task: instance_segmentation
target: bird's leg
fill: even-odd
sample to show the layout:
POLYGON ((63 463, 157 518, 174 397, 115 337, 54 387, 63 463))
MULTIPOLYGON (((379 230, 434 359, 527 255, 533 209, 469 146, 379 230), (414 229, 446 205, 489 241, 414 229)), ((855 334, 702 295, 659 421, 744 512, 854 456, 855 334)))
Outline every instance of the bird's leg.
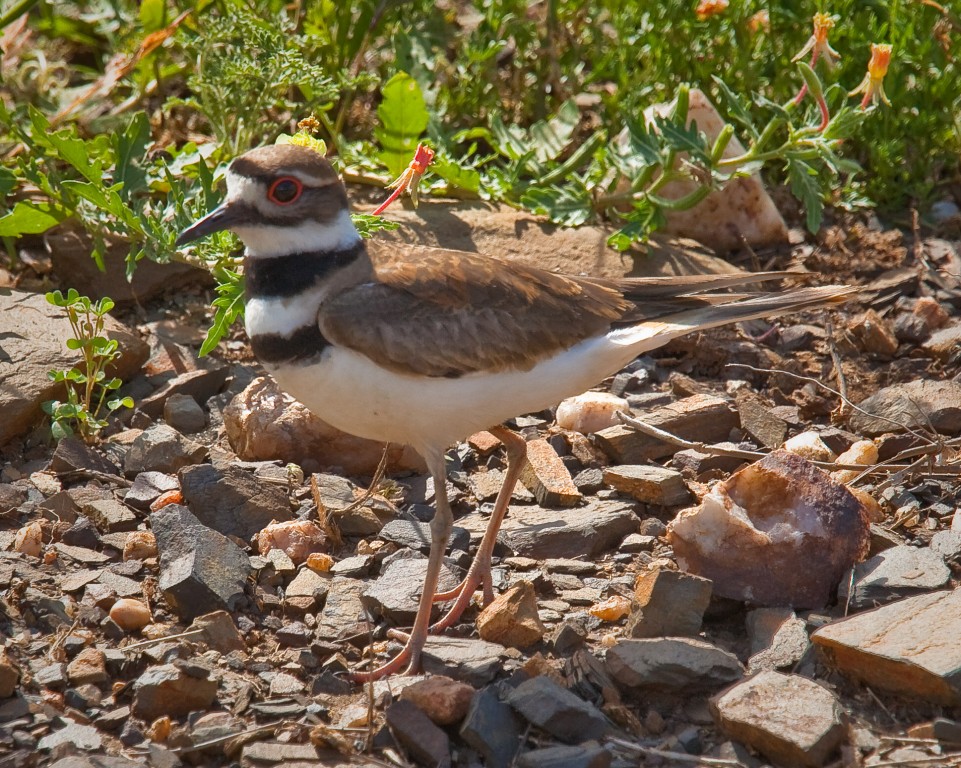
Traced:
POLYGON ((446 548, 453 524, 453 520, 446 489, 446 466, 443 452, 432 451, 425 457, 435 485, 435 514, 430 524, 431 534, 431 545, 424 585, 413 627, 401 652, 385 664, 369 672, 354 672, 350 677, 357 682, 376 680, 398 672, 406 666, 407 674, 415 674, 421 670, 421 654, 427 637, 434 596, 446 548))
POLYGON ((457 588, 445 593, 435 594, 435 599, 457 599, 446 615, 431 627, 431 633, 437 633, 455 624, 469 604, 474 591, 479 585, 483 585, 485 607, 493 600, 491 561, 499 530, 508 510, 509 503, 518 479, 527 459, 527 444, 522 437, 502 426, 488 430, 504 443, 508 460, 504 481, 495 502, 495 506, 483 538, 465 579, 457 588))

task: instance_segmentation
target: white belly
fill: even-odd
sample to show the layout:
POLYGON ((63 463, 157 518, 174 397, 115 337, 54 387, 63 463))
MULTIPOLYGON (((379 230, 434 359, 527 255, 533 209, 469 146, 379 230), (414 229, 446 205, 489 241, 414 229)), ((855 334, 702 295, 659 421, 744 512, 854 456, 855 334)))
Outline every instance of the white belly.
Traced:
POLYGON ((542 362, 529 371, 508 371, 470 374, 457 378, 420 378, 383 369, 359 353, 339 348, 328 348, 320 362, 310 366, 278 366, 269 369, 281 388, 298 399, 319 417, 343 431, 371 439, 410 444, 417 450, 445 448, 473 433, 498 424, 517 415, 538 411, 559 403, 562 399, 585 391, 606 376, 618 370, 641 351, 637 336, 615 333, 605 337, 591 339, 542 362))

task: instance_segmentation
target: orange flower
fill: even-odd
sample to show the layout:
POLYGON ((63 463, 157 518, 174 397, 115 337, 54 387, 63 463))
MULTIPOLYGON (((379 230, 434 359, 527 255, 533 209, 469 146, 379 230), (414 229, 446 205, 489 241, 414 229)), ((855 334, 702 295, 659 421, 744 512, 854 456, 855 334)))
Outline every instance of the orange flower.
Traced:
MULTIPOLYGON (((829 69, 835 65, 836 61, 841 55, 833 49, 828 41, 828 34, 835 24, 835 18, 827 14, 818 12, 812 17, 813 30, 812 35, 801 50, 793 57, 792 61, 798 61, 810 52, 811 56, 809 66, 813 69, 822 56, 829 69)), ((808 89, 806 83, 794 100, 794 104, 800 104, 806 95, 808 89)), ((818 103, 823 115, 827 108, 822 98, 818 103)))
POLYGON ((841 55, 833 49, 828 41, 828 34, 835 24, 835 18, 825 13, 816 13, 813 17, 813 32, 803 48, 793 57, 792 61, 798 61, 809 53, 812 53, 810 65, 813 69, 819 59, 823 56, 826 64, 832 68, 841 55))
POLYGON ((768 10, 761 10, 752 15, 748 20, 747 27, 751 34, 757 34, 760 32, 768 32, 770 29, 770 16, 768 10))
POLYGON ((398 178, 387 185, 387 189, 394 189, 392 193, 377 209, 373 211, 372 215, 379 215, 396 199, 405 191, 410 195, 412 202, 416 207, 418 186, 421 179, 428 167, 434 161, 435 152, 425 145, 419 144, 415 152, 414 158, 409 165, 398 178))
POLYGON ((701 0, 695 11, 697 17, 699 21, 703 21, 712 16, 721 14, 729 7, 729 0, 701 0))
POLYGON ((871 55, 865 76, 857 88, 850 92, 848 96, 852 96, 863 93, 863 98, 859 108, 866 109, 869 103, 876 104, 878 99, 890 107, 890 103, 883 89, 883 82, 888 70, 892 54, 892 46, 888 44, 871 44, 871 55))

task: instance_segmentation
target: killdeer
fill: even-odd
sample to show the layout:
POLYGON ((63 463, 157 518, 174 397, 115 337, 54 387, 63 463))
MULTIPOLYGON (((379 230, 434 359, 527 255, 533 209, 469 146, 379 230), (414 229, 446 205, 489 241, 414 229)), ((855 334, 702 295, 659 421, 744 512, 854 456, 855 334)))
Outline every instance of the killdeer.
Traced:
POLYGON ((409 444, 424 457, 435 484, 435 503, 427 572, 413 628, 401 653, 374 671, 355 674, 357 681, 377 678, 401 670, 418 671, 435 599, 455 599, 454 605, 434 628, 436 632, 457 620, 480 585, 490 601, 490 559, 499 527, 526 456, 524 440, 499 424, 517 415, 542 410, 586 390, 639 355, 684 334, 729 323, 841 302, 852 290, 843 286, 808 287, 776 293, 723 293, 718 291, 770 279, 770 273, 611 280, 565 276, 472 253, 427 249, 415 260, 388 253, 372 256, 350 220, 346 190, 328 161, 310 148, 278 144, 249 151, 229 165, 225 202, 178 236, 177 247, 229 228, 245 243, 246 329, 254 352, 280 386, 329 423, 349 433, 376 440, 409 444), (434 594, 453 521, 446 490, 444 453, 451 445, 482 429, 492 429, 508 449, 508 470, 485 536, 463 583, 450 593, 434 594))

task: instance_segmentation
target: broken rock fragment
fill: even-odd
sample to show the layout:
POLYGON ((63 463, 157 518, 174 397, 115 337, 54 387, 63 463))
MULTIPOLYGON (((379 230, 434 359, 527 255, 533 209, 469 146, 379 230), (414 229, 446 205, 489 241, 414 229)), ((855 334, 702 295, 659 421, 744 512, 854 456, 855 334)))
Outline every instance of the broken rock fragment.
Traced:
POLYGON ((526 648, 540 641, 547 630, 539 618, 536 595, 531 581, 521 581, 499 596, 481 612, 477 619, 477 628, 482 639, 509 647, 526 648))
POLYGON ((217 681, 208 677, 205 670, 197 665, 190 665, 189 670, 173 664, 164 664, 150 668, 140 676, 134 684, 133 714, 148 721, 161 716, 180 717, 194 711, 205 710, 213 703, 218 687, 217 681))
POLYGON ((908 598, 833 623, 816 630, 811 639, 825 660, 844 674, 862 681, 870 686, 950 706, 961 705, 961 622, 961 590, 935 592, 908 598))
POLYGON ((314 521, 297 519, 280 523, 272 523, 259 532, 257 538, 258 550, 261 555, 265 555, 272 549, 278 549, 284 552, 295 565, 305 562, 310 554, 323 552, 327 547, 327 541, 324 533, 314 521))
POLYGON ((735 656, 707 642, 695 638, 665 637, 618 641, 607 653, 606 666, 611 677, 625 690, 639 695, 651 691, 679 692, 716 689, 743 677, 744 669, 735 656))
POLYGON ((710 580, 686 573, 661 569, 641 573, 636 580, 632 612, 627 625, 627 633, 630 637, 693 636, 699 634, 704 613, 708 606, 712 592, 712 585, 710 580))
POLYGON ((777 765, 821 767, 827 764, 828 760, 841 743, 846 731, 841 705, 829 691, 811 680, 795 675, 788 675, 773 671, 765 671, 730 688, 712 701, 712 710, 719 725, 731 737, 756 749, 777 765))
POLYGON ((848 593, 849 582, 846 578, 840 583, 839 596, 854 612, 920 593, 938 589, 946 585, 950 577, 950 570, 940 555, 932 549, 903 545, 890 548, 855 566, 848 593))
POLYGON ((667 530, 681 568, 712 580, 716 595, 765 605, 819 608, 829 601, 844 572, 867 554, 870 542, 868 514, 859 500, 846 489, 802 457, 781 450, 739 471, 705 495, 700 506, 681 511, 667 530))
POLYGON ((507 698, 509 704, 529 722, 565 742, 574 743, 602 737, 611 727, 606 717, 594 706, 545 676, 538 676, 520 684, 507 698))
POLYGON ((177 614, 184 618, 191 619, 202 614, 223 609, 232 610, 243 596, 245 583, 251 569, 248 556, 227 537, 205 526, 185 507, 174 504, 150 515, 150 525, 155 535, 160 558, 160 589, 177 614))

